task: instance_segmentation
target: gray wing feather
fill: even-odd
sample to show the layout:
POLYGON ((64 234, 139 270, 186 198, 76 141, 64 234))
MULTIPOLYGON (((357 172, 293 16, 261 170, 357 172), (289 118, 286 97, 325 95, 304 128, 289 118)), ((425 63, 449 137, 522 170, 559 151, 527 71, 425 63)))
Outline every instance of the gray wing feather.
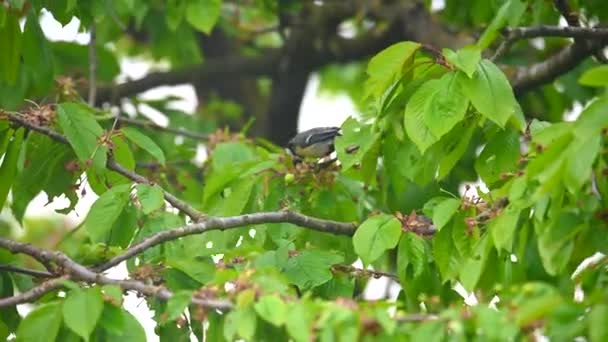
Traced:
POLYGON ((340 128, 338 127, 321 127, 317 128, 314 128, 301 133, 300 134, 306 136, 305 145, 308 146, 324 141, 333 140, 337 136, 341 134, 339 132, 340 128))

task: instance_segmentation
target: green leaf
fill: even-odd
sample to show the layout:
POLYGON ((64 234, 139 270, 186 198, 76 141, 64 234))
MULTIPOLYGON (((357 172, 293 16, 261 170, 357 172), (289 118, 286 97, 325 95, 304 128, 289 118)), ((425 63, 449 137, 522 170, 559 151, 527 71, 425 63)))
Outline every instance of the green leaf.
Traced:
MULTIPOLYGON (((429 111, 423 114, 425 124, 430 130, 435 137, 440 138, 447 133, 459 122, 463 119, 468 107, 468 100, 464 94, 461 85, 457 79, 464 77, 459 73, 450 72, 439 79, 434 97, 430 103, 429 107, 429 111)), ((416 96, 416 92, 412 97, 416 96)), ((406 113, 408 112, 406 107, 406 113)))
POLYGON ((210 33, 220 17, 222 1, 220 0, 190 0, 186 9, 186 18, 189 23, 198 30, 210 35, 210 33))
POLYGON ((516 26, 520 20, 526 8, 526 4, 519 0, 507 0, 501 7, 496 14, 493 19, 484 32, 477 43, 477 46, 482 50, 488 48, 493 41, 498 37, 500 30, 508 24, 512 26, 516 26))
POLYGON ((63 318, 66 325, 74 332, 80 336, 87 342, 95 327, 102 313, 104 304, 100 289, 97 286, 92 288, 72 290, 67 297, 63 305, 63 318))
POLYGON ((386 88, 400 77, 404 69, 413 61, 416 52, 422 44, 410 41, 406 41, 391 45, 372 57, 367 67, 367 73, 370 77, 368 84, 373 84, 372 88, 366 92, 378 95, 384 93, 386 88))
POLYGON ((520 146, 519 133, 514 130, 509 129, 499 132, 493 136, 484 148, 475 162, 475 169, 479 174, 482 180, 489 185, 491 185, 501 180, 501 174, 516 171, 520 155, 520 146))
POLYGON ((565 169, 563 175, 564 179, 564 183, 569 191, 573 194, 576 194, 580 189, 590 178, 592 171, 592 167, 601 149, 601 137, 598 135, 592 135, 585 140, 579 139, 570 145, 567 152, 568 156, 565 163, 565 169))
POLYGON ((342 165, 342 170, 344 171, 348 170, 357 164, 361 165, 365 156, 374 145, 379 138, 379 133, 372 133, 372 126, 359 123, 356 119, 350 117, 342 124, 342 136, 337 137, 335 143, 337 156, 342 165))
POLYGON ((353 243, 355 251, 361 258, 364 264, 369 264, 377 260, 386 250, 396 247, 401 236, 401 224, 394 216, 385 214, 380 214, 367 219, 357 229, 353 237, 353 243))
POLYGON ((20 62, 22 39, 21 35, 22 35, 19 25, 19 20, 16 14, 9 14, 6 18, 4 25, 0 26, 0 44, 5 52, 0 54, 0 80, 5 80, 10 86, 15 85, 19 74, 21 64, 20 62))
POLYGON ((589 314, 588 324, 589 326, 589 337, 591 342, 599 342, 608 340, 608 304, 599 304, 594 306, 589 314))
MULTIPOLYGON (((608 105, 608 95, 604 94, 589 104, 581 113, 574 125, 575 125, 574 133, 577 138, 587 139, 591 136, 600 133, 604 128, 608 127, 608 117, 605 113, 605 109, 608 105)), ((569 126, 564 129, 569 131, 569 126)))
POLYGON ((98 153, 104 158, 93 165, 99 170, 105 168, 105 154, 108 150, 98 145, 98 139, 103 135, 103 130, 94 117, 91 111, 86 105, 77 103, 64 103, 57 106, 58 120, 59 124, 78 158, 82 162, 86 165, 88 161, 93 161, 98 153))
MULTIPOLYGON (((3 322, 6 326, 8 331, 13 332, 17 329, 18 325, 21 320, 19 313, 17 311, 16 306, 11 306, 5 307, 0 311, 0 322, 3 322)), ((6 298, 11 297, 15 294, 13 282, 8 272, 2 272, 0 275, 0 298, 6 298)), ((0 258, 4 255, 0 254, 0 258)))
POLYGON ((509 205, 503 210, 497 218, 493 219, 489 226, 489 230, 491 231, 495 247, 499 250, 503 249, 511 253, 515 232, 520 214, 520 209, 516 208, 512 205, 509 205))
POLYGON ((443 282, 452 279, 457 275, 461 261, 460 256, 453 241, 452 234, 452 226, 448 225, 437 232, 433 238, 433 256, 443 282))
POLYGON ((262 296, 259 301, 253 306, 255 310, 261 318, 276 326, 280 326, 285 322, 287 315, 288 310, 286 305, 278 296, 270 295, 262 296))
MULTIPOLYGON (((463 262, 459 271, 459 275, 460 281, 465 289, 468 291, 473 291, 481 279, 488 264, 489 258, 492 252, 492 246, 489 235, 486 234, 481 237, 474 249, 472 255, 463 262)), ((495 267, 493 264, 489 267, 495 267)))
POLYGON ((514 115, 517 105, 512 89, 508 80, 502 71, 489 60, 483 59, 477 66, 477 70, 472 78, 464 77, 459 78, 464 93, 469 99, 477 111, 503 128, 507 121, 514 115))
POLYGON ((141 204, 143 213, 147 215, 156 210, 160 208, 164 205, 164 194, 162 188, 156 185, 151 186, 146 184, 137 184, 136 186, 138 199, 141 204))
POLYGON ((167 314, 165 321, 169 322, 174 320, 181 316, 184 311, 190 303, 192 299, 192 291, 180 291, 175 293, 167 302, 167 305, 165 313, 167 314))
POLYGON ((122 129, 122 131, 127 138, 135 144, 147 152, 155 158, 160 164, 165 165, 165 156, 162 150, 152 139, 140 132, 136 129, 131 127, 127 127, 122 129))
POLYGON ((290 282, 296 285, 302 290, 306 290, 323 284, 330 280, 333 276, 330 267, 335 264, 342 262, 343 258, 340 256, 326 251, 306 250, 294 256, 289 258, 285 267, 284 272, 290 282))
POLYGON ((239 179, 231 183, 229 187, 230 191, 229 195, 225 196, 217 196, 214 202, 209 201, 203 206, 211 215, 218 216, 232 216, 241 214, 249 201, 255 184, 259 181, 259 177, 248 177, 239 179))
MULTIPOLYGON (((50 46, 54 56, 53 60, 55 69, 55 74, 60 75, 68 75, 88 70, 89 64, 89 48, 88 44, 82 45, 80 43, 61 41, 51 42, 50 46)), ((114 81, 115 77, 119 75, 120 71, 120 67, 116 57, 115 53, 102 45, 98 44, 96 49, 97 57, 97 77, 99 82, 110 83, 114 81)), ((52 13, 57 15, 57 12, 52 13)), ((72 15, 68 17, 71 19, 72 15)))
POLYGON ((312 325, 314 321, 315 314, 314 307, 308 302, 304 300, 290 302, 289 310, 286 314, 286 327, 289 334, 296 342, 308 342, 311 340, 312 330, 312 325))
POLYGON ((255 333, 257 321, 255 311, 249 305, 248 307, 236 309, 227 314, 224 326, 224 336, 227 340, 231 341, 235 340, 235 335, 237 335, 248 341, 252 339, 255 333))
POLYGON ((414 278, 418 278, 426 268, 428 262, 426 252, 426 243, 423 238, 412 232, 407 232, 403 234, 399 243, 397 258, 397 265, 400 279, 405 280, 406 270, 408 265, 412 265, 414 278))
POLYGON ((432 132, 426 123, 427 118, 432 110, 432 104, 436 94, 440 86, 440 80, 429 80, 417 89, 415 93, 411 97, 406 106, 404 114, 404 125, 406 132, 410 138, 416 145, 422 154, 432 145, 439 140, 432 132))
MULTIPOLYGON (((121 334, 125 328, 124 325, 123 315, 121 307, 115 306, 109 303, 105 303, 101 318, 99 320, 99 326, 103 328, 106 331, 115 334, 121 334)), ((74 334, 79 341, 81 339, 74 334)))
POLYGON ((461 204, 460 200, 452 198, 447 198, 441 202, 436 205, 433 210, 433 215, 432 219, 433 223, 437 229, 441 229, 450 221, 453 216, 458 210, 461 204))
POLYGON ((28 18, 25 25, 23 37, 23 62, 28 68, 32 79, 31 84, 36 93, 43 94, 51 90, 54 81, 53 56, 48 41, 41 29, 38 18, 35 11, 29 11, 28 18))
POLYGON ((512 322, 504 311, 492 309, 484 306, 474 306, 475 314, 475 318, 477 322, 477 328, 481 331, 477 334, 485 340, 494 341, 511 341, 515 339, 520 329, 512 322))
POLYGON ((214 170, 220 172, 228 172, 232 169, 236 169, 235 165, 256 160, 256 152, 249 146, 242 142, 226 142, 217 145, 214 150, 211 156, 211 164, 214 170))
POLYGON ((27 162, 24 166, 23 170, 18 174, 13 185, 12 191, 13 199, 11 207, 13 213, 16 219, 21 222, 25 211, 31 200, 42 191, 46 192, 49 202, 63 194, 70 200, 70 204, 66 210, 70 210, 77 204, 77 198, 73 185, 80 173, 72 171, 66 169, 66 164, 74 160, 75 157, 70 146, 53 141, 41 134, 29 134, 27 141, 26 158, 27 162))
POLYGON ((583 85, 595 87, 599 87, 608 86, 608 65, 602 65, 586 70, 580 77, 578 82, 583 85))
POLYGON ((101 195, 93 204, 84 222, 84 227, 93 242, 107 242, 113 225, 118 220, 129 201, 131 186, 130 184, 122 184, 114 187, 101 195))
POLYGON ((57 302, 51 302, 53 303, 43 304, 28 314, 21 322, 16 333, 16 341, 20 342, 41 341, 54 341, 60 329, 62 318, 61 312, 62 308, 61 304, 57 302))
MULTIPOLYGON (((21 152, 24 134, 24 129, 20 128, 14 132, 12 138, 8 144, 6 152, 3 157, 2 164, 0 167, 0 210, 2 209, 7 198, 9 191, 13 184, 17 173, 19 156, 21 152)), ((5 139, 10 139, 10 136, 6 135, 5 139)))
POLYGON ((214 276, 216 268, 212 261, 204 260, 198 260, 194 259, 194 255, 191 259, 177 258, 170 256, 166 259, 166 264, 183 272, 193 279, 197 281, 202 284, 206 284, 212 280, 214 276))
POLYGON ((147 342, 146 334, 143 328, 137 319, 132 315, 128 311, 121 311, 122 315, 123 328, 120 334, 113 332, 108 332, 104 341, 111 342, 120 342, 124 341, 135 342, 147 342))
POLYGON ((446 48, 442 50, 443 55, 445 56, 448 62, 449 62, 461 70, 470 78, 472 78, 477 68, 477 66, 481 58, 481 50, 476 46, 467 46, 455 52, 452 50, 446 48))

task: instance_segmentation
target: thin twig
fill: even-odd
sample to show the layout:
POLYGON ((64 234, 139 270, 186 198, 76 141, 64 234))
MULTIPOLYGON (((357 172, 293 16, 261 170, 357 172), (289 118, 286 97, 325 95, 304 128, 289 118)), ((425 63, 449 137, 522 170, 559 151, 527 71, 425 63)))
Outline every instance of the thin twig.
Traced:
MULTIPOLYGON (((58 142, 65 144, 69 144, 68 140, 62 135, 47 127, 39 126, 30 122, 20 114, 6 113, 10 121, 47 136, 58 142)), ((165 198, 170 204, 187 215, 196 222, 201 220, 206 216, 183 201, 179 199, 167 191, 163 190, 165 198)), ((108 155, 107 164, 108 169, 112 170, 138 183, 148 184, 152 183, 148 179, 124 167, 118 163, 110 156, 108 155)))
POLYGON ((210 137, 206 134, 200 133, 180 128, 165 127, 157 124, 151 121, 140 120, 136 119, 129 118, 122 116, 118 117, 117 115, 117 120, 121 123, 152 129, 165 132, 171 133, 198 140, 205 141, 210 137))
POLYGON ((96 27, 94 22, 92 22, 90 29, 89 54, 89 83, 88 102, 91 107, 95 106, 97 88, 96 83, 97 62, 96 43, 96 27))
POLYGON ((355 276, 370 277, 376 278, 385 277, 389 278, 393 280, 398 281, 397 275, 391 273, 373 270, 363 269, 355 267, 351 265, 336 264, 332 266, 333 270, 351 274, 355 276))
MULTIPOLYGON (((207 216, 185 202, 179 199, 172 194, 168 192, 163 190, 165 199, 174 207, 190 217, 195 223, 202 220, 207 216)), ((132 180, 137 183, 144 184, 152 184, 149 180, 143 176, 138 174, 133 171, 129 170, 118 163, 116 161, 112 156, 108 156, 107 163, 107 167, 112 170, 132 180)))
POLYGON ((49 278, 53 277, 53 274, 49 272, 41 271, 32 269, 24 268, 21 267, 8 264, 0 264, 0 271, 19 273, 35 277, 42 278, 49 278))
POLYGON ((436 320, 439 318, 437 315, 429 314, 410 314, 412 315, 400 316, 395 318, 396 321, 400 323, 424 322, 427 321, 436 320))

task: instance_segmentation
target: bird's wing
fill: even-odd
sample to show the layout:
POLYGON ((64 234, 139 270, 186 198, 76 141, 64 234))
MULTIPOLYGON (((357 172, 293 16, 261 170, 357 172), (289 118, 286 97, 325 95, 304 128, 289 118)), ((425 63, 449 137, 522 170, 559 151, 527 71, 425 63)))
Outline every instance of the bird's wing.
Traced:
POLYGON ((307 136, 305 143, 307 146, 328 140, 332 140, 336 136, 341 134, 339 132, 340 128, 338 127, 322 127, 318 128, 314 128, 308 131, 304 132, 307 136))

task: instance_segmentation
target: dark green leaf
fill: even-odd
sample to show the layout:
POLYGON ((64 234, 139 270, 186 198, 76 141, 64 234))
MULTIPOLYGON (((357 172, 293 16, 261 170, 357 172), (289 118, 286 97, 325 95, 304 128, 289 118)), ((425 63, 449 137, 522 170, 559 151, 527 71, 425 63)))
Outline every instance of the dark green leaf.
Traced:
POLYGON ((508 205, 500 214, 500 215, 491 222, 489 228, 492 234, 494 244, 497 250, 504 249, 509 252, 511 252, 520 213, 521 210, 512 205, 508 205))
POLYGON ((7 150, 3 158, 0 168, 0 209, 3 207, 8 195, 10 189, 16 176, 19 156, 21 150, 24 134, 24 129, 19 129, 14 132, 12 139, 7 146, 7 150))
POLYGON ((24 63, 31 72, 32 86, 37 94, 45 95, 49 91, 53 84, 54 79, 53 56, 48 41, 43 33, 39 24, 39 18, 35 15, 35 11, 30 11, 25 25, 23 37, 23 59, 24 63))
POLYGON ((21 32, 19 25, 19 20, 16 14, 12 14, 7 15, 4 25, 0 25, 0 44, 5 52, 0 55, 0 75, 1 79, 6 81, 10 86, 14 85, 19 74, 21 63, 20 64, 21 47, 22 43, 21 32))
POLYGON ((120 334, 108 332, 105 341, 112 342, 120 342, 124 341, 137 342, 145 342, 147 341, 145 332, 143 328, 136 318, 128 312, 123 310, 121 311, 122 315, 122 319, 124 327, 120 334))
POLYGON ((520 154, 520 144, 518 131, 507 129, 496 134, 483 149, 481 153, 475 162, 475 168, 484 182, 491 185, 501 180, 501 175, 510 172, 515 171, 518 165, 520 154))
POLYGON ((437 232, 433 238, 433 254, 437 267, 440 271, 443 282, 452 279, 457 275, 461 261, 460 257, 452 238, 452 226, 448 225, 437 232))
POLYGON ((428 265, 428 261, 426 253, 426 242, 415 233, 405 232, 401 238, 398 249, 397 263, 400 279, 405 280, 406 268, 411 264, 413 268, 413 273, 415 278, 419 277, 428 265))

